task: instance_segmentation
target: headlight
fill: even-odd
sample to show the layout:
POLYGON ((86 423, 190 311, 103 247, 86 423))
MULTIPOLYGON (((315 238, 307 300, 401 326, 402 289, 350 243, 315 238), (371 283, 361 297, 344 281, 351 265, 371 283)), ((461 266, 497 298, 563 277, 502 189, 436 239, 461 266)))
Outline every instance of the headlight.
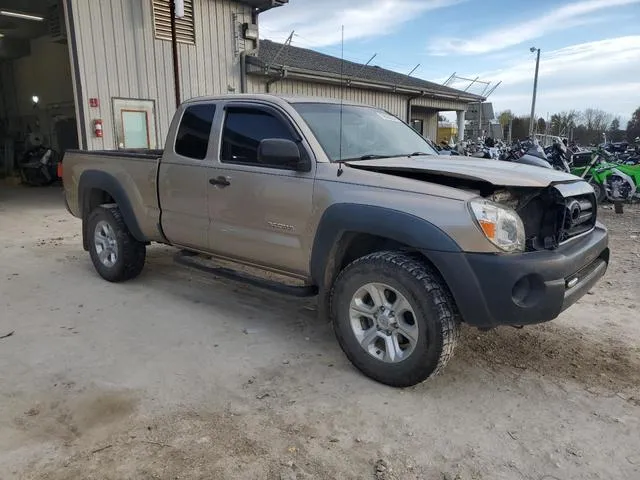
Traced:
POLYGON ((484 199, 475 199, 470 202, 470 209, 484 235, 494 244, 503 251, 508 252, 520 252, 524 251, 525 243, 525 231, 523 223, 520 217, 514 210, 489 201, 484 199))

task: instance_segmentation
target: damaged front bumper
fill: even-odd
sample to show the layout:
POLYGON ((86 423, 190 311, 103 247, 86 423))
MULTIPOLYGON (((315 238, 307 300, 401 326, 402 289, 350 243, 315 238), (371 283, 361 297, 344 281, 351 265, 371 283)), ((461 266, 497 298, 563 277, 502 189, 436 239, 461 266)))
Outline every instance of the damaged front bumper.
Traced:
POLYGON ((443 252, 424 252, 442 274, 453 295, 463 320, 468 324, 482 328, 489 328, 501 325, 525 325, 550 321, 588 292, 606 272, 609 260, 608 236, 606 228, 598 222, 592 231, 568 242, 555 249, 515 254, 498 254, 443 252))

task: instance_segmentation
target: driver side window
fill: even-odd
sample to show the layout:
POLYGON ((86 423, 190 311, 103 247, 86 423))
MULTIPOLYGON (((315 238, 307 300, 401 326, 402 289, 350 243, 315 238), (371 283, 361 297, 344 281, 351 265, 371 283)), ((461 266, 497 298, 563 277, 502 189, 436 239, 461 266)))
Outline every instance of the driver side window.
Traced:
POLYGON ((260 142, 265 139, 283 139, 295 141, 290 129, 283 121, 265 110, 246 107, 228 107, 223 128, 220 161, 224 163, 231 163, 270 166, 259 163, 257 153, 260 142))

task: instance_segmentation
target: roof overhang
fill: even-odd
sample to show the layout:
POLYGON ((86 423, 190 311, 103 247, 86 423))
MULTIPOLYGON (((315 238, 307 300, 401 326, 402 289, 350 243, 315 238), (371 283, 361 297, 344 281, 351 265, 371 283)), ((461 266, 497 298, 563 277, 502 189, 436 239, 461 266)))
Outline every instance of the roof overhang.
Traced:
POLYGON ((267 10, 287 4, 289 0, 237 0, 241 3, 252 7, 257 9, 262 12, 267 10))
POLYGON ((348 87, 362 88, 408 95, 412 98, 428 98, 452 100, 467 103, 478 103, 485 100, 486 98, 471 94, 442 92, 435 90, 423 89, 412 87, 347 77, 342 78, 338 75, 327 72, 322 72, 291 67, 275 66, 268 67, 256 64, 255 61, 249 60, 247 67, 247 75, 263 76, 272 79, 287 78, 299 80, 315 81, 323 83, 339 85, 344 84, 348 87))

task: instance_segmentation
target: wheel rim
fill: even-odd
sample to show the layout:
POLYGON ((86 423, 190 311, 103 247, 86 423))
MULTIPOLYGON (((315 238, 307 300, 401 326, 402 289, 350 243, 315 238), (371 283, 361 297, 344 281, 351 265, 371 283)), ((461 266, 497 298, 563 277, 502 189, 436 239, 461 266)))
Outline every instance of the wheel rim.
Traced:
POLYGON ((386 363, 398 363, 408 358, 415 349, 418 339, 419 330, 414 311, 408 300, 397 290, 385 284, 377 283, 369 283, 357 290, 352 298, 349 309, 350 323, 353 333, 363 349, 373 357, 386 363))
POLYGON ((100 221, 96 226, 94 233, 94 243, 96 252, 101 263, 107 267, 113 267, 117 261, 118 257, 118 249, 116 236, 114 230, 108 222, 104 221, 100 221))

